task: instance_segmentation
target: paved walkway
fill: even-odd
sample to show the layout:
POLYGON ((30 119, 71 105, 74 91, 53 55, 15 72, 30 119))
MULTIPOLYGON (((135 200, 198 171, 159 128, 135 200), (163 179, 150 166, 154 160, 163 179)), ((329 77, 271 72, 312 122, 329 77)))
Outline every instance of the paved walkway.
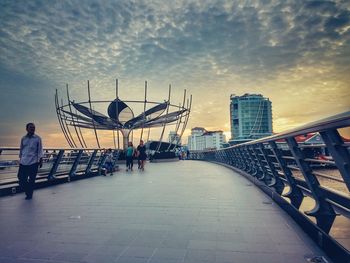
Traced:
POLYGON ((263 193, 244 178, 227 168, 213 164, 195 161, 180 161, 176 162, 147 164, 145 172, 135 171, 131 173, 121 171, 112 176, 92 178, 37 190, 34 194, 33 200, 28 201, 24 200, 24 194, 0 198, 0 262, 100 262, 133 262, 170 263, 187 262, 229 262, 290 263, 307 262, 306 257, 324 255, 316 246, 284 212, 263 193))

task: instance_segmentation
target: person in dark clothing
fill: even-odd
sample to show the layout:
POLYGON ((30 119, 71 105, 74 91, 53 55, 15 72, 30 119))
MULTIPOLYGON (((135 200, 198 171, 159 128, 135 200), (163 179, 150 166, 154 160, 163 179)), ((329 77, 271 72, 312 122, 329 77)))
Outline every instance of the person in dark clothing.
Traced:
POLYGON ((144 171, 145 162, 147 157, 146 152, 146 148, 144 144, 143 140, 140 140, 140 143, 137 148, 138 153, 139 169, 143 171, 144 171))
POLYGON ((26 196, 26 200, 32 199, 35 183, 37 173, 39 166, 41 169, 43 160, 42 158, 43 156, 42 139, 37 135, 35 135, 35 127, 34 123, 27 123, 26 128, 27 134, 21 139, 19 156, 20 162, 18 173, 19 185, 21 189, 25 192, 26 196))

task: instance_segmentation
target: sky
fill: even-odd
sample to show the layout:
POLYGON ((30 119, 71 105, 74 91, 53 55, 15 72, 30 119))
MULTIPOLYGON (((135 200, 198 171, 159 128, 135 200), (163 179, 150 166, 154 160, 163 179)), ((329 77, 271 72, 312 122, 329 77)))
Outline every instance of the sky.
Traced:
MULTIPOLYGON (((169 84, 172 85, 172 103, 181 103, 184 89, 193 96, 192 113, 184 136, 188 135, 193 127, 204 127, 209 130, 222 130, 230 137, 229 99, 231 94, 257 93, 269 98, 272 102, 274 132, 281 132, 323 118, 350 110, 350 2, 345 0, 321 1, 291 0, 231 1, 211 0, 97 1, 26 1, 0 0, 0 146, 18 146, 20 138, 25 134, 25 123, 35 122, 38 134, 42 137, 45 147, 58 147, 67 146, 58 123, 54 103, 55 89, 65 99, 65 85, 69 84, 71 98, 77 101, 87 101, 87 80, 91 81, 91 96, 96 100, 113 100, 115 96, 115 79, 119 78, 119 94, 121 99, 143 99, 145 81, 147 80, 149 98, 160 102, 167 98, 169 84)), ((109 145, 111 135, 103 133, 102 140, 109 145)))

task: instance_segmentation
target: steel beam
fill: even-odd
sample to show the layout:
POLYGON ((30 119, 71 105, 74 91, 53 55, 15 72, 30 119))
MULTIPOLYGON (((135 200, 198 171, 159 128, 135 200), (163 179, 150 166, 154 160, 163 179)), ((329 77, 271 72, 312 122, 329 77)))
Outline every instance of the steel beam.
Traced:
POLYGON ((75 159, 73 164, 69 173, 69 178, 74 178, 72 177, 76 176, 75 172, 78 166, 78 165, 83 153, 83 150, 79 150, 77 155, 75 159))
POLYGON ((257 178, 261 181, 264 181, 266 185, 269 185, 270 183, 270 177, 262 161, 262 159, 257 150, 255 147, 257 145, 251 145, 251 149, 254 155, 257 162, 259 171, 261 176, 257 178))
POLYGON ((348 189, 350 192, 350 156, 348 148, 344 145, 343 139, 341 137, 339 133, 336 129, 331 129, 333 130, 328 130, 323 132, 319 132, 330 153, 348 189))
POLYGON ((87 175, 91 172, 91 168, 93 164, 94 160, 95 162, 95 158, 97 154, 97 151, 99 150, 94 150, 90 158, 86 168, 85 170, 85 174, 87 174, 87 175))
POLYGON ((315 216, 318 226, 328 234, 335 219, 336 215, 332 206, 326 201, 326 197, 320 189, 320 184, 316 177, 312 172, 312 170, 309 165, 305 160, 305 156, 299 147, 294 137, 290 137, 286 139, 287 143, 297 165, 302 173, 315 201, 315 206, 312 210, 305 212, 308 216, 315 216))
POLYGON ((269 154, 267 150, 264 145, 265 144, 259 143, 258 146, 262 154, 262 159, 263 157, 265 161, 267 165, 267 166, 271 172, 272 176, 271 178, 272 182, 269 186, 274 188, 278 194, 282 195, 285 186, 281 179, 280 178, 276 170, 274 165, 269 158, 269 154))
POLYGON ((269 144, 274 155, 280 167, 288 182, 289 186, 289 192, 284 195, 284 196, 290 198, 291 202, 294 207, 299 208, 301 204, 304 197, 303 193, 302 192, 298 187, 296 182, 291 171, 287 165, 286 161, 282 158, 282 154, 280 149, 277 146, 276 142, 272 141, 269 144))
POLYGON ((59 150, 59 152, 51 169, 49 173, 47 178, 49 179, 47 180, 51 180, 55 179, 55 176, 54 176, 60 163, 64 153, 64 150, 59 150))

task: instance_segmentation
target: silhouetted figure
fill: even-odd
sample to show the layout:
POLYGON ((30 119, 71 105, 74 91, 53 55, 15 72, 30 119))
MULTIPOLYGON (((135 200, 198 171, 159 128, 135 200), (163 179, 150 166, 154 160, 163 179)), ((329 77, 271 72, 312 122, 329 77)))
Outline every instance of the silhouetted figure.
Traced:
POLYGON ((137 148, 138 153, 139 169, 143 171, 144 170, 145 162, 147 157, 146 152, 146 148, 144 144, 143 140, 140 140, 140 143, 138 147, 137 148))
POLYGON ((20 159, 20 164, 18 172, 19 185, 26 194, 26 200, 32 199, 35 183, 37 172, 39 167, 42 168, 43 154, 42 141, 40 137, 35 134, 35 127, 34 123, 27 123, 26 128, 27 133, 21 140, 19 157, 20 159))

